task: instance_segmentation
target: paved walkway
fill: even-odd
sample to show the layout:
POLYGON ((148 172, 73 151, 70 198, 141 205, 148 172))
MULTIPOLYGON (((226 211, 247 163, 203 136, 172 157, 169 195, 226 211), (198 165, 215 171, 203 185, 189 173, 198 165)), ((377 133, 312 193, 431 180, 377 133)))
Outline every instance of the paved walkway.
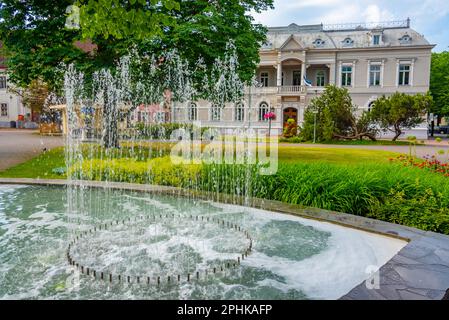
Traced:
POLYGON ((0 129, 0 171, 4 170, 10 167, 26 161, 40 154, 45 148, 48 150, 58 146, 62 146, 64 142, 63 138, 60 136, 40 136, 37 131, 31 130, 5 129, 0 129))

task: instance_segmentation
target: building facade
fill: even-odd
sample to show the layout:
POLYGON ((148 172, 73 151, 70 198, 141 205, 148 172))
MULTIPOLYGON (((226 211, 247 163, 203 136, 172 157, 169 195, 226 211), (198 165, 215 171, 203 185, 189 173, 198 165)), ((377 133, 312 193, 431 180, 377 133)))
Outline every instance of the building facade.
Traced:
MULTIPOLYGON (((312 99, 322 93, 326 85, 331 84, 348 89, 354 103, 359 107, 359 111, 369 110, 373 102, 383 95, 387 96, 399 91, 410 94, 425 93, 429 90, 430 70, 432 45, 420 34, 410 27, 410 20, 378 24, 316 25, 301 26, 294 24, 284 27, 269 27, 267 43, 260 49, 260 63, 256 72, 257 85, 247 89, 243 102, 226 104, 225 108, 219 108, 206 101, 199 101, 178 106, 174 105, 171 112, 171 121, 180 122, 200 121, 203 126, 225 129, 247 127, 267 129, 268 123, 264 116, 267 112, 275 112, 276 118, 271 124, 272 130, 280 134, 289 117, 294 119, 300 126, 303 122, 305 109, 312 99)), ((422 125, 404 133, 404 136, 413 134, 420 139, 427 139, 427 124, 424 120, 422 125)))
POLYGON ((9 89, 8 84, 8 79, 6 71, 6 67, 4 65, 0 65, 0 127, 10 128, 12 121, 14 127, 22 125, 26 119, 30 118, 31 115, 29 109, 22 104, 21 97, 16 94, 9 89))

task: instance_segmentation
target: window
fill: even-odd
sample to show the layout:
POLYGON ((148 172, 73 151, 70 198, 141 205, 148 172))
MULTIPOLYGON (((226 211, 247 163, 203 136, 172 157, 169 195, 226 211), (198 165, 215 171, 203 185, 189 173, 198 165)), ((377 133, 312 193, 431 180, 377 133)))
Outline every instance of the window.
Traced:
POLYGON ((264 87, 268 87, 268 84, 269 76, 268 72, 261 72, 260 77, 260 82, 264 87))
POLYGON ((352 86, 352 70, 353 70, 352 66, 342 66, 341 75, 341 85, 344 86, 352 86))
POLYGON ((401 86, 405 86, 410 85, 410 78, 411 66, 407 64, 400 64, 399 67, 399 80, 398 84, 401 86))
POLYGON ((0 89, 4 89, 7 88, 7 83, 6 76, 0 76, 0 89))
POLYGON ((235 106, 234 120, 237 121, 244 121, 244 107, 243 103, 239 102, 240 103, 236 103, 235 106))
POLYGON ((374 35, 373 38, 373 45, 380 45, 380 35, 374 35))
POLYGON ((8 116, 8 105, 5 103, 1 103, 1 108, 0 106, 1 112, 1 116, 5 116, 4 117, 8 116))
POLYGON ((313 43, 315 47, 323 47, 325 43, 325 41, 319 38, 317 39, 313 42, 313 43))
POLYGON ((380 86, 381 80, 381 65, 377 64, 373 65, 370 65, 369 81, 369 85, 372 86, 380 86))
POLYGON ((164 123, 165 121, 166 113, 164 112, 160 112, 160 111, 155 113, 154 118, 156 123, 164 123))
POLYGON ((195 103, 191 102, 188 107, 188 120, 191 121, 196 121, 198 118, 198 114, 197 105, 195 103))
POLYGON ((301 85, 301 72, 300 70, 297 70, 293 71, 293 84, 294 86, 298 86, 301 85))
POLYGON ((401 44, 407 44, 411 43, 412 39, 409 35, 405 34, 407 35, 403 35, 399 40, 401 44))
POLYGON ((211 112, 210 117, 211 121, 220 121, 221 119, 221 107, 219 105, 215 104, 214 103, 211 107, 211 112))
POLYGON ((268 113, 269 112, 269 108, 268 103, 264 102, 261 102, 259 106, 259 110, 258 119, 260 121, 266 121, 268 120, 264 118, 264 115, 268 113))
POLYGON ((324 87, 325 85, 325 72, 321 70, 318 70, 316 76, 316 86, 320 87, 324 87))
POLYGON ((371 112, 372 108, 374 107, 375 101, 373 101, 369 103, 368 106, 368 112, 371 112))
POLYGON ((345 38, 343 41, 343 46, 348 47, 352 46, 354 42, 351 38, 345 38))

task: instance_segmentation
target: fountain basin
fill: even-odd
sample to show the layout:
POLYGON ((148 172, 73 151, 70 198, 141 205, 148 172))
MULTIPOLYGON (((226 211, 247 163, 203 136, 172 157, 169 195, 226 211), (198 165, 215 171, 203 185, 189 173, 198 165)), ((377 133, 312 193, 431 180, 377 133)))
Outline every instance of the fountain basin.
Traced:
MULTIPOLYGON (((373 269, 378 269, 406 245, 406 241, 333 224, 260 209, 209 201, 173 194, 173 189, 152 187, 153 192, 145 193, 128 190, 131 186, 122 186, 120 190, 97 188, 92 188, 88 191, 83 208, 87 212, 72 215, 66 215, 66 191, 61 187, 39 186, 1 185, 0 206, 0 237, 2 274, 0 298, 56 298, 165 299, 337 299, 368 278, 373 269), (114 285, 96 282, 73 273, 73 269, 65 260, 65 251, 72 229, 117 218, 132 217, 141 212, 174 212, 187 215, 196 214, 218 218, 241 225, 251 233, 254 239, 254 250, 240 267, 214 279, 164 288, 149 287, 137 288, 130 285, 114 285), (85 213, 94 211, 95 215, 85 213)), ((218 249, 208 248, 211 252, 218 249)))

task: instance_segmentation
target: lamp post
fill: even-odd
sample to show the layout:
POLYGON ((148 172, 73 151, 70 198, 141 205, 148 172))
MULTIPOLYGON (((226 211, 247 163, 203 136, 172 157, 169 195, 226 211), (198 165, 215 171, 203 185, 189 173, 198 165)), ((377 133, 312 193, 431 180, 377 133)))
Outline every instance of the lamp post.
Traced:
MULTIPOLYGON (((314 114, 314 135, 313 142, 315 145, 316 141, 316 128, 317 122, 316 124, 318 111, 317 109, 313 109, 312 111, 314 114)), ((318 91, 316 88, 315 91, 315 99, 317 96, 318 91)))
POLYGON ((315 109, 313 110, 312 111, 314 115, 314 133, 313 142, 315 145, 316 141, 316 134, 317 116, 318 110, 315 109))

